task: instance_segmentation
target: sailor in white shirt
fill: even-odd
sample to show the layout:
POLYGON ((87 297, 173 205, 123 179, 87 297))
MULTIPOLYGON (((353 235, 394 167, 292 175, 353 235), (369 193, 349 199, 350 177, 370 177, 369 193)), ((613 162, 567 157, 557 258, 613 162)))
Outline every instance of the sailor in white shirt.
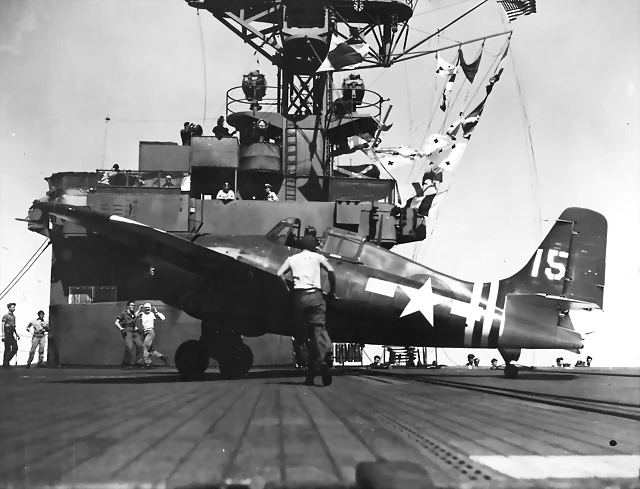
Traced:
POLYGON ((28 333, 33 326, 33 332, 32 343, 26 367, 29 368, 34 358, 35 352, 38 347, 38 367, 42 367, 44 361, 45 339, 45 335, 49 330, 49 326, 47 322, 44 318, 45 314, 41 309, 38 313, 38 318, 29 323, 30 324, 26 327, 28 333))
POLYGON ((279 200, 275 192, 272 191, 271 186, 269 183, 265 184, 265 190, 266 200, 269 201, 279 201, 279 200))
POLYGON ((235 199, 235 195, 233 191, 233 190, 230 189, 229 183, 225 182, 222 189, 217 193, 216 199, 219 200, 225 201, 225 203, 229 201, 233 201, 235 199))
POLYGON ((156 318, 160 319, 161 321, 165 321, 165 316, 149 303, 145 303, 144 306, 141 306, 136 314, 141 320, 144 334, 143 347, 143 353, 144 361, 147 367, 150 367, 152 362, 150 356, 156 357, 163 361, 165 365, 168 365, 167 357, 153 348, 153 343, 155 336, 155 331, 154 327, 156 318), (139 311, 141 307, 143 310, 139 311))
POLYGON ((293 278, 293 303, 295 347, 299 348, 300 343, 305 344, 308 352, 306 385, 313 385, 316 369, 320 369, 323 385, 330 385, 332 381, 329 364, 333 348, 333 344, 326 330, 326 307, 322 292, 321 273, 320 269, 324 268, 328 274, 330 286, 328 296, 333 298, 335 290, 335 275, 334 270, 325 257, 315 252, 317 245, 316 237, 307 234, 301 241, 302 252, 287 258, 277 273, 289 290, 285 276, 290 271, 293 278))

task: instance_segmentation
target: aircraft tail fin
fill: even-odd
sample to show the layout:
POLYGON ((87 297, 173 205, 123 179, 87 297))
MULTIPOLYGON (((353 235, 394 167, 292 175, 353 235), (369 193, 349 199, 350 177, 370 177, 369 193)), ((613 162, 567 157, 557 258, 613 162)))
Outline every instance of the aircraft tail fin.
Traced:
POLYGON ((605 280, 606 247, 607 235, 607 222, 604 216, 594 211, 583 208, 567 208, 557 220, 553 227, 537 249, 525 267, 513 276, 506 280, 508 293, 519 295, 538 295, 557 301, 562 310, 589 309, 602 309, 605 280))

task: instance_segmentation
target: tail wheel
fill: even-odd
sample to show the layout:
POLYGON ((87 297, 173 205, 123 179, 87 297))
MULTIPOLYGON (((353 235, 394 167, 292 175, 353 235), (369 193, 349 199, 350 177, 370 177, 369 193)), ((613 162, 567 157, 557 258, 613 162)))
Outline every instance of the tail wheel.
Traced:
POLYGON ((513 379, 517 378, 518 374, 518 368, 514 365, 510 364, 506 364, 505 366, 504 373, 505 377, 509 379, 513 379))
POLYGON ((247 345, 241 342, 239 345, 231 350, 225 355, 218 360, 219 364, 220 372, 225 375, 236 376, 245 376, 249 371, 253 365, 253 354, 251 348, 247 345))
POLYGON ((209 357, 203 344, 196 340, 188 340, 180 345, 176 351, 175 356, 175 362, 178 372, 185 377, 191 377, 199 375, 205 372, 209 364, 209 357))

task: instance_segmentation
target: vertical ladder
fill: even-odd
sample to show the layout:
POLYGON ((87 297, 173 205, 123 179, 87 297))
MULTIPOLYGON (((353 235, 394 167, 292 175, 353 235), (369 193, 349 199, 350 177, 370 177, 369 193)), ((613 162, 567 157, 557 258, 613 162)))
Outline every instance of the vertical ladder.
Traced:
POLYGON ((296 186, 297 164, 297 130, 294 122, 287 119, 285 129, 285 149, 284 153, 285 188, 285 201, 296 201, 296 186))

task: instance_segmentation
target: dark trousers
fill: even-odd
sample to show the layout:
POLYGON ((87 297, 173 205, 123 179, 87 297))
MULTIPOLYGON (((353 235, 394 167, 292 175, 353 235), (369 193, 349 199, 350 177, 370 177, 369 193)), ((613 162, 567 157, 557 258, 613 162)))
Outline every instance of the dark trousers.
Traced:
POLYGON ((143 351, 143 345, 142 340, 140 335, 137 331, 133 332, 130 330, 126 330, 127 334, 124 339, 125 345, 124 356, 122 361, 122 365, 133 365, 139 360, 141 355, 143 351), (134 354, 134 344, 135 346, 135 357, 134 354))
POLYGON ((8 366, 15 355, 17 354, 18 350, 17 340, 13 334, 5 336, 4 347, 4 358, 3 365, 8 366))
POLYGON ((333 344, 326 329, 326 306, 321 291, 317 290, 310 291, 300 290, 293 290, 294 337, 297 343, 306 345, 308 354, 307 367, 307 377, 312 378, 316 375, 317 371, 327 365, 327 361, 333 349, 333 344))

